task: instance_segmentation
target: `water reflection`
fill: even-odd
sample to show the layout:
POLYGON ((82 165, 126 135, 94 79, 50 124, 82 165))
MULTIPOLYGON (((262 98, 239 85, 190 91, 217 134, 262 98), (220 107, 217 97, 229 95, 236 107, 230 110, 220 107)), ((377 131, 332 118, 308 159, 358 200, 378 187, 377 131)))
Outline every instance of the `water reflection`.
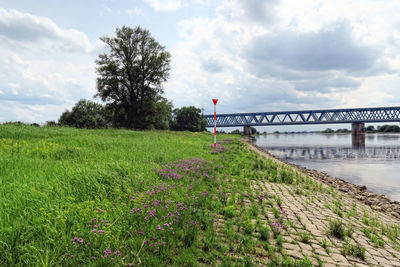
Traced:
POLYGON ((365 134, 360 134, 362 135, 352 135, 352 146, 353 150, 362 151, 360 152, 365 151, 365 134))
POLYGON ((320 146, 306 147, 293 147, 279 146, 269 147, 261 146, 261 148, 267 149, 272 153, 286 160, 302 160, 317 159, 321 160, 336 159, 348 160, 353 159, 364 159, 387 160, 400 160, 400 147, 369 147, 365 148, 365 143, 363 148, 345 147, 324 147, 320 146))

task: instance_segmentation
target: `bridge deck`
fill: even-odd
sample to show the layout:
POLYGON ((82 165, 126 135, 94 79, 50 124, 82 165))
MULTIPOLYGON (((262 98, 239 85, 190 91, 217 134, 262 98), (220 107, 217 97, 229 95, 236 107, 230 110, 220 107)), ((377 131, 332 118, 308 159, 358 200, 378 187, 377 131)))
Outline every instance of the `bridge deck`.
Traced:
MULTIPOLYGON (((376 107, 374 108, 363 108, 341 109, 316 110, 294 111, 269 112, 249 113, 217 114, 216 118, 218 127, 258 126, 279 125, 291 125, 314 124, 352 123, 373 122, 400 122, 400 107, 376 107)), ((214 127, 214 115, 205 115, 207 122, 207 127, 214 127)))

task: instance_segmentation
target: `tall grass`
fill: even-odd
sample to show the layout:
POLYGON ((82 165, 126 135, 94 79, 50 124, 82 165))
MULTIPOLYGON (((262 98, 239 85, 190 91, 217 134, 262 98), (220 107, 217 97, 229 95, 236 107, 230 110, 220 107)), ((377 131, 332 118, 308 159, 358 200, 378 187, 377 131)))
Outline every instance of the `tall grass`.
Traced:
POLYGON ((254 189, 253 184, 259 181, 297 185, 301 183, 312 188, 312 184, 287 167, 249 151, 246 145, 233 136, 224 136, 219 139, 230 137, 234 140, 222 140, 215 151, 211 145, 213 138, 209 133, 172 132, 166 131, 93 130, 52 127, 37 127, 18 125, 0 125, 0 266, 89 266, 132 266, 136 265, 153 266, 239 265, 250 265, 261 260, 279 265, 291 259, 285 257, 282 261, 283 238, 289 226, 287 213, 282 207, 282 199, 254 189), (256 248, 268 250, 268 259, 261 259, 256 255, 256 248), (261 221, 263 215, 268 219, 261 221))
POLYGON ((117 200, 165 181, 153 170, 159 168, 164 164, 180 159, 199 157, 210 159, 214 156, 205 152, 211 139, 209 134, 197 134, 185 132, 165 132, 161 131, 143 132, 124 130, 81 130, 69 128, 47 127, 36 127, 17 125, 0 125, 0 265, 46 265, 67 264, 71 259, 72 254, 71 239, 80 234, 88 220, 99 216, 98 209, 109 209, 110 211, 117 200))

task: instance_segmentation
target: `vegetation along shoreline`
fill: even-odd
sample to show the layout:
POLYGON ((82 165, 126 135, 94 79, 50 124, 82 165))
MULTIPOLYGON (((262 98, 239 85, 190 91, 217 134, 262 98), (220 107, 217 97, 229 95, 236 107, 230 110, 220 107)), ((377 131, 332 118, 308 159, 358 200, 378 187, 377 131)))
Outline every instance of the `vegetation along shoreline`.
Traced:
POLYGON ((216 150, 211 143, 212 137, 210 133, 159 131, 134 131, 119 129, 86 130, 63 127, 39 127, 7 124, 0 126, 0 158, 1 162, 0 215, 2 225, 0 232, 0 266, 28 265, 97 266, 303 266, 400 266, 400 235, 399 220, 386 212, 381 212, 349 196, 336 188, 271 157, 266 157, 244 142, 236 135, 220 135, 216 150))

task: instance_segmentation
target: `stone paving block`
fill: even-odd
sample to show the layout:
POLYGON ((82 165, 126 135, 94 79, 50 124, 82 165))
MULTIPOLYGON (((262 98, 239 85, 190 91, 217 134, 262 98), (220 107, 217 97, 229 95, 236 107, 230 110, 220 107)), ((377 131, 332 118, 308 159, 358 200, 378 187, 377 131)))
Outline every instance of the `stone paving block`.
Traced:
POLYGON ((318 232, 318 230, 316 226, 312 223, 305 223, 305 225, 306 229, 310 230, 312 232, 318 232))
POLYGON ((364 263, 357 263, 354 265, 352 266, 363 267, 368 267, 370 266, 364 263))
POLYGON ((315 249, 315 253, 319 255, 326 256, 328 257, 329 256, 325 249, 321 248, 317 248, 319 249, 315 249))
POLYGON ((311 245, 299 242, 299 245, 302 250, 312 251, 312 249, 311 245))
POLYGON ((314 266, 318 266, 319 264, 318 265, 318 260, 315 258, 311 256, 313 255, 308 255, 308 257, 311 261, 313 265, 314 266))
POLYGON ((283 243, 283 247, 284 249, 295 250, 300 251, 300 247, 298 245, 289 243, 283 243))
POLYGON ((387 251, 385 249, 379 248, 378 251, 386 258, 392 258, 393 256, 387 251))
POLYGON ((324 256, 319 256, 319 257, 323 262, 328 263, 334 264, 336 265, 335 261, 329 256, 328 257, 324 256))
POLYGON ((339 262, 348 263, 348 260, 344 256, 340 254, 333 253, 331 254, 332 259, 336 262, 339 262))
POLYGON ((385 258, 383 257, 374 257, 374 258, 378 264, 385 266, 392 266, 392 263, 385 258))
POLYGON ((302 259, 304 257, 302 253, 296 250, 287 250, 286 253, 290 256, 300 259, 302 259))
POLYGON ((400 261, 396 259, 397 260, 390 260, 393 265, 396 266, 400 266, 400 261))
POLYGON ((375 257, 380 256, 378 257, 382 257, 382 254, 377 250, 373 248, 366 248, 366 253, 367 251, 370 255, 371 253, 371 256, 375 258, 375 257))

